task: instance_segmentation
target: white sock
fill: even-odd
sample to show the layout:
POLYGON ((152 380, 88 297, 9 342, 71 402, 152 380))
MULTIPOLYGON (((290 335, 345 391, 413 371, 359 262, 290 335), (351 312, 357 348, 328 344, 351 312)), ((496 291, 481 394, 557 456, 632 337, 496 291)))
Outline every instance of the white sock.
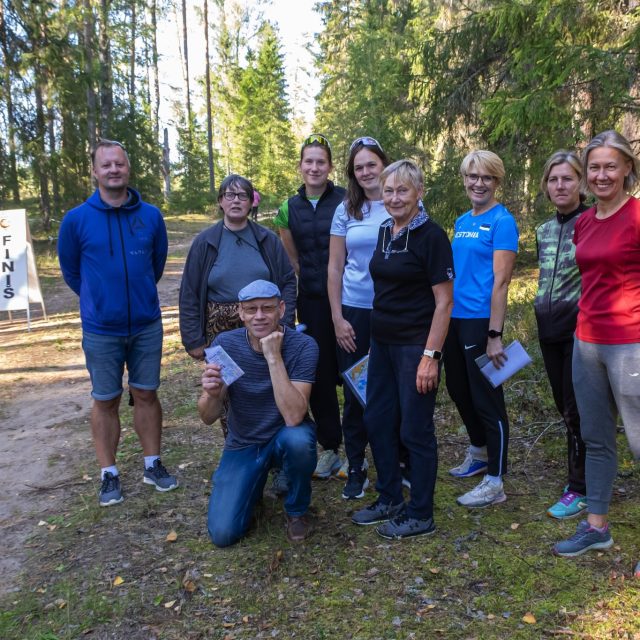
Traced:
POLYGON ((486 473, 485 478, 486 479, 493 484, 498 485, 502 484, 502 480, 501 476, 494 476, 487 474, 486 473))
POLYGON ((112 474, 113 476, 117 476, 119 475, 118 470, 116 465, 112 465, 107 467, 101 468, 101 480, 103 480, 106 473, 108 472, 112 474))
POLYGON ((473 457, 473 458, 481 460, 487 460, 487 446, 481 447, 477 447, 473 445, 469 445, 469 450, 473 457))
POLYGON ((160 458, 160 456, 158 455, 152 455, 150 456, 144 456, 144 463, 145 469, 148 469, 153 467, 154 466, 154 462, 160 458))

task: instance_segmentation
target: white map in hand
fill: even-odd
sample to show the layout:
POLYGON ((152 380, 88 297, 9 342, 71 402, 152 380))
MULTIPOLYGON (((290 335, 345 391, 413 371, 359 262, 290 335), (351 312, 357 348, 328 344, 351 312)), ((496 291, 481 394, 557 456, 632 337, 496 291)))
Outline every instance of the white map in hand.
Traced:
POLYGON ((245 373, 227 353, 221 346, 217 345, 205 349, 205 362, 220 365, 222 379, 226 386, 229 386, 245 373))

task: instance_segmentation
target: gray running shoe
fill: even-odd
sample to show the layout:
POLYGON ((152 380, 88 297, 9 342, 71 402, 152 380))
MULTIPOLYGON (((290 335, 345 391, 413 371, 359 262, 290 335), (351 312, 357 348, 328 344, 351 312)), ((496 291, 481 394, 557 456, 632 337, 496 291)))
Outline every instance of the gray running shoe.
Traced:
POLYGON ((147 484, 154 485, 157 491, 166 492, 174 489, 178 487, 178 482, 175 476, 170 475, 166 469, 162 464, 160 459, 156 459, 152 467, 145 469, 143 476, 143 483, 147 484))
POLYGON ((272 477, 270 489, 273 494, 277 496, 282 496, 288 494, 289 489, 288 480, 287 476, 283 469, 272 469, 271 473, 272 477))
POLYGON ((403 513, 398 516, 381 525, 376 528, 376 532, 383 538, 392 540, 425 535, 430 535, 434 533, 436 529, 433 518, 423 519, 412 518, 403 513))
POLYGON ((506 496, 503 489, 503 483, 495 484, 486 477, 475 487, 455 500, 459 505, 471 508, 483 508, 491 505, 500 503, 506 501, 506 496))
POLYGON ((568 539, 555 544, 553 548, 553 553, 558 556, 567 557, 573 557, 581 555, 590 550, 609 549, 614 543, 608 526, 604 532, 596 531, 585 519, 578 524, 576 532, 568 539))
POLYGON ((352 516, 352 523, 365 526, 382 523, 400 514, 405 506, 404 502, 394 505, 384 504, 378 499, 372 504, 356 512, 352 516))
POLYGON ((120 485, 119 475, 114 475, 110 472, 106 472, 103 477, 99 494, 99 504, 101 507, 105 507, 117 504, 122 502, 123 498, 120 485))
POLYGON ((338 472, 342 465, 342 462, 339 457, 338 454, 331 450, 325 450, 319 455, 316 468, 313 474, 313 477, 319 479, 326 479, 338 472))

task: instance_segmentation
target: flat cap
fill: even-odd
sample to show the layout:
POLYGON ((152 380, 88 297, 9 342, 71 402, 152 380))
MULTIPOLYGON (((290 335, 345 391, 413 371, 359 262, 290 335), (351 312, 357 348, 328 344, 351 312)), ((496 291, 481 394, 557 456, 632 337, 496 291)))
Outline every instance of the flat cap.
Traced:
POLYGON ((281 298, 281 293, 278 287, 274 283, 264 280, 259 279, 254 281, 247 285, 239 291, 238 296, 239 301, 242 302, 262 298, 272 298, 274 297, 281 298))

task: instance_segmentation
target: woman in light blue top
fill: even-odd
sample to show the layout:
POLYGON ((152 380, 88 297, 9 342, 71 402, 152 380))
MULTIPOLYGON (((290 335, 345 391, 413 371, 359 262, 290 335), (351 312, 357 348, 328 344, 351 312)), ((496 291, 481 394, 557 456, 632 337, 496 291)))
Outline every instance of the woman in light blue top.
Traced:
MULTIPOLYGON (((379 226, 390 217, 382 202, 379 176, 389 161, 380 144, 372 137, 360 137, 352 143, 346 170, 348 181, 347 193, 344 202, 336 208, 330 232, 330 252, 328 270, 328 292, 337 343, 339 371, 344 371, 368 353, 370 334, 369 322, 373 298, 373 284, 369 271, 369 263, 377 242, 379 226)), ((344 499, 361 499, 368 484, 365 457, 367 434, 362 420, 363 408, 352 392, 345 385, 344 390, 343 431, 348 468, 338 473, 347 479, 342 495, 344 499)))

